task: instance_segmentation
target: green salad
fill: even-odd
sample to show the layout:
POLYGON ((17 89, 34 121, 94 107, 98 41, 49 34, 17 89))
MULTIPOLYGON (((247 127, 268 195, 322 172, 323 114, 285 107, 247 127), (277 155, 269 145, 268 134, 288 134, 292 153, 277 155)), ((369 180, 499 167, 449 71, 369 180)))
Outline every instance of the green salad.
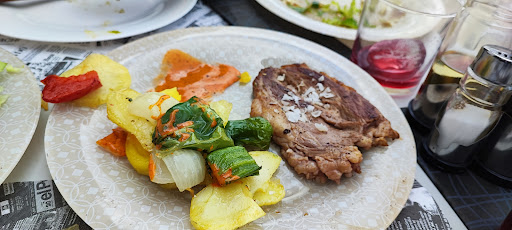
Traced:
POLYGON ((292 9, 308 17, 331 25, 355 29, 358 29, 358 23, 362 8, 363 1, 361 0, 322 0, 282 0, 292 9))

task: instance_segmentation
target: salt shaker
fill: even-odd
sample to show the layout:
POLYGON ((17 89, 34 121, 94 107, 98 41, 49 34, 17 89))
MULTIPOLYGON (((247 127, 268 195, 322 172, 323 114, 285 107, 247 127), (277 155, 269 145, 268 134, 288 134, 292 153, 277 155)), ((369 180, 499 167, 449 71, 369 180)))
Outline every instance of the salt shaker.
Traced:
POLYGON ((473 62, 468 68, 458 87, 438 115, 431 133, 424 142, 425 156, 443 168, 457 171, 462 170, 471 164, 476 144, 491 131, 502 114, 502 106, 508 101, 512 94, 512 50, 493 45, 484 45, 473 62))
POLYGON ((472 62, 482 46, 488 44, 498 45, 507 48, 512 49, 512 1, 508 0, 474 0, 467 3, 464 10, 459 13, 452 23, 436 57, 432 66, 415 99, 409 103, 409 113, 420 126, 419 127, 431 128, 440 110, 458 86, 467 68, 472 62))

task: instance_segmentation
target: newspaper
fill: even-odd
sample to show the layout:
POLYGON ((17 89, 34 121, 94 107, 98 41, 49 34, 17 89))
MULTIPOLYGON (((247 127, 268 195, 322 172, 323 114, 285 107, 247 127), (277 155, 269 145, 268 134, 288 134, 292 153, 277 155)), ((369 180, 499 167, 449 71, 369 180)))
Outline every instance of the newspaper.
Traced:
POLYGON ((428 192, 426 188, 422 186, 415 180, 407 202, 401 212, 392 224, 388 228, 388 230, 405 230, 403 229, 412 230, 447 230, 452 229, 447 221, 443 216, 439 207, 433 198, 428 192))
POLYGON ((89 229, 91 228, 82 220, 76 214, 67 204, 51 180, 43 180, 41 181, 24 182, 10 183, 6 183, 1 186, 0 197, 0 230, 9 230, 18 229, 22 230, 29 229, 64 229, 68 228, 89 229))
MULTIPOLYGON (((12 53, 22 60, 31 70, 39 81, 52 74, 58 75, 79 63, 91 53, 98 53, 105 54, 118 47, 135 40, 156 33, 189 27, 210 26, 218 26, 227 24, 221 17, 200 1, 195 6, 186 16, 177 21, 157 30, 128 38, 109 41, 77 43, 46 43, 23 40, 7 37, 0 35, 0 47, 12 53)), ((24 182, 6 183, 0 186, 0 230, 25 229, 91 229, 69 206, 58 191, 53 181, 49 180, 24 182)), ((413 188, 405 207, 388 229, 392 230, 413 229, 417 230, 430 229, 446 230, 451 229, 434 200, 425 188, 415 181, 413 188)))
MULTIPOLYGON (((49 229, 81 229, 79 230, 91 229, 67 204, 62 196, 58 191, 52 180, 44 180, 42 181, 6 183, 0 187, 0 230, 49 229)), ((415 181, 408 199, 403 209, 396 219, 388 228, 388 230, 447 230, 452 229, 447 221, 443 216, 438 206, 432 197, 425 188, 415 181)))

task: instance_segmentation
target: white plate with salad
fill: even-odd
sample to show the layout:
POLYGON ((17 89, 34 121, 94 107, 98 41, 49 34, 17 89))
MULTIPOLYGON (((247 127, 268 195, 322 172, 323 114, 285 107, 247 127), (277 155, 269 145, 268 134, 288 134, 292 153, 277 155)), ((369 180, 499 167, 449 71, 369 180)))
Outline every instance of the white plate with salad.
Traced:
MULTIPOLYGON (((416 157, 414 138, 405 118, 391 98, 374 79, 347 59, 326 48, 301 38, 277 32, 259 29, 236 27, 214 27, 210 28, 191 28, 158 34, 132 42, 111 52, 108 56, 128 69, 132 80, 131 88, 139 92, 144 92, 155 87, 153 79, 160 73, 160 63, 168 50, 178 49, 210 64, 223 63, 233 66, 242 72, 246 71, 254 78, 263 67, 297 63, 305 63, 313 69, 325 72, 354 88, 380 110, 390 121, 394 129, 400 133, 400 139, 385 147, 365 151, 362 172, 350 178, 344 178, 339 185, 334 183, 320 184, 306 179, 298 175, 282 161, 274 176, 279 178, 286 192, 284 199, 277 204, 262 207, 266 215, 244 226, 249 229, 272 228, 276 229, 338 228, 385 228, 396 218, 406 201, 414 180, 416 157)), ((49 168, 56 185, 68 204, 87 224, 96 229, 192 229, 190 216, 191 198, 189 192, 169 191, 151 182, 148 177, 138 174, 126 159, 113 156, 97 146, 95 142, 112 132, 116 126, 107 117, 106 105, 94 109, 68 104, 56 104, 49 118, 45 136, 45 146, 49 168)), ((213 101, 226 100, 233 104, 229 120, 248 119, 252 100, 252 83, 243 84, 237 82, 229 87, 221 94, 214 96, 213 101)), ((278 153, 277 146, 271 146, 270 151, 278 153)))
POLYGON ((12 37, 36 41, 53 42, 85 42, 109 40, 124 38, 151 31, 167 25, 179 19, 191 10, 197 1, 193 0, 150 0, 146 1, 130 0, 97 1, 83 0, 53 1, 27 0, 29 1, 16 1, 0 3, 0 21, 4 22, 0 34, 12 37))
POLYGON ((14 55, 5 50, 0 48, 0 160, 0 184, 5 180, 20 160, 29 144, 36 129, 40 114, 41 102, 40 90, 34 76, 28 67, 14 55))
POLYGON ((357 27, 363 5, 363 0, 318 0, 314 1, 300 0, 256 0, 258 3, 271 12, 288 21, 302 27, 318 33, 348 40, 355 40, 357 32, 357 27))

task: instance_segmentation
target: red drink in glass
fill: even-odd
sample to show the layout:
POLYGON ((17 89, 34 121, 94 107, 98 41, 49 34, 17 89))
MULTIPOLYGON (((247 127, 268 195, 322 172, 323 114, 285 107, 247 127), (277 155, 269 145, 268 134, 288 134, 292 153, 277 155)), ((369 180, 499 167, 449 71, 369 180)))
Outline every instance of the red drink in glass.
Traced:
POLYGON ((459 0, 431 0, 427 1, 407 0, 394 1, 390 0, 370 0, 364 2, 355 41, 353 46, 351 60, 367 72, 382 85, 399 107, 406 107, 417 91, 421 82, 432 64, 446 32, 449 24, 463 7, 459 0))
POLYGON ((360 66, 379 82, 384 87, 400 89, 405 89, 417 86, 419 82, 424 74, 424 70, 421 68, 424 62, 426 55, 426 50, 422 41, 414 39, 403 39, 383 40, 361 48, 361 42, 359 38, 355 41, 351 58, 353 62, 360 66))

